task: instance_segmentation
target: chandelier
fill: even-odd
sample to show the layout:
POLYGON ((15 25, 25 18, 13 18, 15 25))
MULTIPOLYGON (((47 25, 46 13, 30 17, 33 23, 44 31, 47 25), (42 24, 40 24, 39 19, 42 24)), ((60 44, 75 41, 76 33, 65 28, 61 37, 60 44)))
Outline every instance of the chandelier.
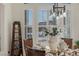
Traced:
POLYGON ((50 17, 56 17, 56 19, 59 19, 61 17, 66 17, 66 12, 65 8, 66 10, 65 5, 61 6, 58 5, 58 3, 56 3, 52 6, 54 7, 50 10, 50 17))

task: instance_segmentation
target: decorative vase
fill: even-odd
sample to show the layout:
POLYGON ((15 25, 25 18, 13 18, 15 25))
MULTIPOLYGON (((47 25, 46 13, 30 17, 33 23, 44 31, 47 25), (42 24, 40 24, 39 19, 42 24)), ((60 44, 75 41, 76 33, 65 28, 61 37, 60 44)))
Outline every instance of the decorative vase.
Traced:
POLYGON ((56 49, 57 49, 58 45, 59 41, 58 43, 57 36, 49 36, 49 43, 48 41, 49 45, 49 46, 52 51, 56 49))

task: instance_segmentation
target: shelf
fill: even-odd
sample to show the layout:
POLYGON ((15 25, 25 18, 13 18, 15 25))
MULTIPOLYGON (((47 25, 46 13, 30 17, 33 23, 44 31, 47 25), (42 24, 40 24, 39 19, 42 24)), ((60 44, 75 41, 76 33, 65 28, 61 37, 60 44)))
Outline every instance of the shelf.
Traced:
POLYGON ((14 55, 18 56, 23 55, 22 48, 22 43, 21 30, 21 26, 19 21, 15 21, 13 24, 13 30, 12 37, 13 35, 12 41, 11 54, 11 56, 15 56, 14 55))

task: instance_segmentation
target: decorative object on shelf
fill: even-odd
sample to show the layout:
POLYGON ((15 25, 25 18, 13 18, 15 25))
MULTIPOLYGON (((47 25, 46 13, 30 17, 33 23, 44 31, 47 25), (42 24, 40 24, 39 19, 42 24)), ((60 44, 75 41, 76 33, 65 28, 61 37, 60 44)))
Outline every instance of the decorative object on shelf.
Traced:
POLYGON ((11 52, 11 56, 18 56, 23 55, 22 48, 22 41, 21 30, 21 26, 19 21, 15 21, 14 23, 13 21, 13 27, 12 40, 11 52))

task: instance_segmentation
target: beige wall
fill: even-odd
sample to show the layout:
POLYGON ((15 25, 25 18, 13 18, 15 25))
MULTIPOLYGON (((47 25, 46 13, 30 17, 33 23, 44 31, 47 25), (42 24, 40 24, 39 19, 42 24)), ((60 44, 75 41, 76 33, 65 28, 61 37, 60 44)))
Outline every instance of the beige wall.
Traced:
POLYGON ((79 4, 72 4, 71 7, 71 29, 72 33, 71 31, 71 37, 75 40, 73 41, 79 40, 79 4))

